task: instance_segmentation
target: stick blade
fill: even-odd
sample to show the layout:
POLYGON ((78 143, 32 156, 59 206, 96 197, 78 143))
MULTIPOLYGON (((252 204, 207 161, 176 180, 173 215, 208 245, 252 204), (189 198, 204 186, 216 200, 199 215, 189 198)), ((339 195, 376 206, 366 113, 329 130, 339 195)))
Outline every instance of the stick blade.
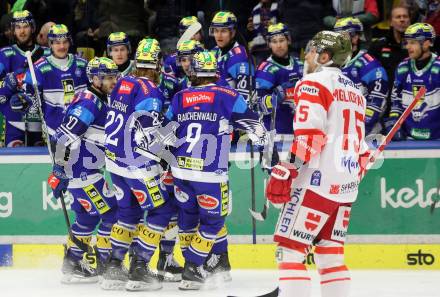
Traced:
POLYGON ((196 33, 202 29, 202 25, 198 22, 196 22, 194 23, 188 27, 188 29, 184 32, 180 38, 177 43, 177 49, 180 45, 180 44, 191 39, 196 33))

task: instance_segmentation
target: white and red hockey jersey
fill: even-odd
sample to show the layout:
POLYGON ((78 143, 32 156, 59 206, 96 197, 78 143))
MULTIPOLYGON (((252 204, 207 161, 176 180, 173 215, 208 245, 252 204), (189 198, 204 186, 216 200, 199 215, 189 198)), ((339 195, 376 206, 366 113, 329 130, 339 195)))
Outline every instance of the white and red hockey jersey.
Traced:
POLYGON ((294 130, 295 138, 291 149, 292 153, 307 163, 300 168, 298 177, 293 183, 293 188, 306 188, 318 194, 331 200, 343 203, 355 202, 357 196, 359 181, 358 175, 360 168, 358 162, 361 144, 364 144, 365 129, 364 124, 366 101, 362 93, 351 80, 341 73, 340 69, 329 67, 322 67, 321 71, 307 75, 296 84, 295 95, 296 111, 294 121, 294 130))

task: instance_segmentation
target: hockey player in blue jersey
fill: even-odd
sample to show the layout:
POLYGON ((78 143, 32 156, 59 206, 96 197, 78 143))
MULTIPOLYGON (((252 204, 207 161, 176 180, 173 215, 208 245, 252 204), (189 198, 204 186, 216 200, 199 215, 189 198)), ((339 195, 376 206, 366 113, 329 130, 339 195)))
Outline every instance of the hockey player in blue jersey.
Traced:
POLYGON ((180 243, 185 260, 184 270, 179 288, 185 290, 198 290, 205 281, 208 274, 203 264, 210 253, 216 239, 225 235, 225 219, 229 209, 228 158, 230 147, 230 125, 250 133, 257 142, 264 143, 266 135, 266 130, 260 121, 258 115, 249 109, 242 95, 230 88, 216 85, 217 62, 213 52, 204 51, 195 54, 191 62, 191 87, 176 94, 172 100, 171 105, 166 114, 167 120, 177 122, 176 134, 179 145, 172 150, 176 161, 171 163, 171 168, 174 179, 175 195, 179 210, 178 222, 180 243))
POLYGON ((123 77, 131 73, 134 65, 134 61, 130 60, 131 50, 131 45, 128 36, 123 32, 114 32, 109 35, 107 41, 107 56, 113 60, 117 65, 122 77, 123 77))
POLYGON ((97 271, 83 262, 83 251, 68 238, 62 269, 63 275, 62 283, 87 282, 97 281, 97 276, 102 274, 104 264, 110 255, 111 247, 109 238, 111 229, 116 220, 117 204, 115 195, 108 187, 102 172, 105 166, 104 149, 104 128, 107 112, 107 97, 115 86, 119 73, 116 64, 110 59, 97 57, 88 62, 87 73, 90 85, 87 89, 76 94, 72 102, 67 109, 62 123, 56 130, 50 141, 54 155, 53 172, 47 181, 52 188, 55 197, 63 199, 62 192, 67 189, 73 197, 74 201, 70 208, 75 212, 75 222, 71 228, 73 235, 86 244, 90 244, 92 235, 98 225, 96 240, 97 271), (90 163, 86 160, 97 160, 90 163))
POLYGON ((101 285, 102 289, 115 289, 123 287, 130 291, 145 290, 156 290, 162 287, 161 283, 148 270, 148 264, 171 218, 176 212, 174 202, 170 199, 165 187, 160 179, 161 167, 157 161, 139 154, 135 149, 139 147, 148 149, 151 140, 149 135, 161 125, 161 119, 162 101, 160 92, 156 86, 159 78, 160 64, 160 47, 157 40, 148 38, 141 40, 136 51, 135 60, 135 68, 132 74, 119 80, 111 95, 105 131, 106 135, 106 169, 110 172, 118 201, 118 221, 114 225, 111 233, 112 255, 104 273, 101 285), (123 266, 123 260, 137 233, 137 241, 133 245, 133 254, 128 275, 123 266), (144 224, 139 224, 144 215, 147 210, 147 216, 144 224))
POLYGON ((366 135, 373 133, 380 133, 383 127, 381 123, 381 119, 384 115, 386 108, 386 100, 389 90, 389 84, 387 75, 385 70, 377 59, 370 55, 364 50, 360 49, 361 41, 363 38, 363 26, 359 19, 352 17, 338 19, 334 27, 334 31, 339 32, 346 32, 351 35, 353 53, 352 58, 348 64, 342 70, 343 74, 350 78, 362 91, 367 100, 366 116, 365 121, 365 131, 366 135))
MULTIPOLYGON (((68 53, 69 48, 72 42, 68 28, 64 25, 58 24, 51 27, 48 34, 49 43, 52 54, 47 57, 43 57, 34 64, 35 73, 41 106, 42 115, 46 125, 49 136, 53 136, 56 130, 61 124, 66 108, 72 101, 75 93, 85 90, 87 86, 88 80, 86 72, 87 61, 68 53)), ((25 75, 24 82, 24 88, 27 92, 18 99, 23 99, 34 106, 30 107, 38 110, 38 103, 33 105, 36 96, 30 71, 28 70, 25 75)), ((18 109, 25 107, 21 104, 24 100, 11 100, 11 105, 18 109)))
MULTIPOLYGON (((27 67, 25 52, 30 51, 34 62, 43 56, 47 56, 51 53, 48 48, 39 46, 34 40, 36 27, 34 18, 28 10, 14 12, 12 16, 11 29, 16 43, 12 45, 0 49, 0 79, 5 79, 6 84, 8 85, 12 93, 5 99, 9 100, 12 96, 16 100, 19 95, 15 96, 14 95, 20 92, 25 71, 27 67)), ((41 122, 36 112, 31 112, 26 114, 16 113, 8 103, 0 107, 0 112, 4 115, 6 120, 5 131, 5 145, 10 147, 26 145, 29 146, 41 145, 41 122)))
MULTIPOLYGON (((171 75, 177 78, 181 78, 185 76, 185 74, 183 70, 178 63, 178 56, 177 52, 171 54, 164 57, 163 66, 163 72, 171 75)), ((179 23, 179 31, 180 37, 190 26, 198 21, 197 17, 193 16, 188 16, 181 19, 179 23)), ((203 45, 203 39, 202 32, 200 31, 191 37, 191 39, 199 42, 203 45)))
POLYGON ((393 139, 394 140, 414 139, 423 140, 440 139, 440 78, 439 74, 440 70, 440 58, 431 51, 435 37, 435 32, 433 27, 426 23, 416 23, 407 28, 404 34, 404 41, 408 50, 409 57, 399 64, 396 70, 395 79, 391 97, 392 103, 389 117, 386 123, 386 128, 389 131, 406 108, 410 105, 419 89, 423 86, 426 88, 426 95, 420 100, 393 139))
POLYGON ((183 72, 183 74, 178 77, 171 73, 163 72, 161 76, 159 87, 163 94, 167 103, 168 103, 175 94, 180 91, 190 86, 190 82, 188 78, 188 74, 191 58, 194 54, 203 50, 203 48, 200 42, 193 40, 189 40, 181 43, 177 49, 177 55, 176 62, 183 72))
POLYGON ((276 104, 275 123, 276 134, 293 134, 293 116, 294 112, 293 99, 293 93, 296 82, 303 76, 303 63, 298 59, 289 55, 288 48, 291 41, 287 26, 281 23, 269 25, 268 30, 267 39, 268 45, 271 50, 271 56, 259 65, 255 75, 257 93, 261 108, 264 115, 264 122, 267 130, 270 128, 271 116, 270 116, 272 106, 276 104))
POLYGON ((218 68, 220 76, 220 80, 227 82, 230 87, 238 91, 248 103, 250 100, 250 96, 249 91, 253 83, 252 76, 254 73, 254 67, 249 58, 243 45, 240 45, 235 39, 237 32, 237 18, 232 12, 226 11, 219 11, 213 18, 209 30, 209 34, 215 38, 216 46, 213 50, 215 53, 218 63, 218 68))

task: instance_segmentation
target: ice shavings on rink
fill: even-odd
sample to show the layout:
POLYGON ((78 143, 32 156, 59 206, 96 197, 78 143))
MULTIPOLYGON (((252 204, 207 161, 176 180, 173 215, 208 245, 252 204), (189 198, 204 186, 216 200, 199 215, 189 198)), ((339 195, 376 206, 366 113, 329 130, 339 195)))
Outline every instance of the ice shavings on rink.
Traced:
MULTIPOLYGON (((150 292, 138 292, 104 291, 99 288, 98 284, 64 285, 60 283, 61 274, 59 270, 16 269, 0 268, 0 297, 29 296, 43 296, 47 297, 54 296, 70 297, 87 296, 99 297, 104 296, 157 296, 161 297, 180 296, 199 296, 208 297, 233 295, 242 296, 254 296, 269 292, 275 288, 277 272, 272 270, 232 270, 233 282, 220 285, 214 290, 206 290, 202 292, 184 292, 177 289, 177 283, 165 283, 162 291, 150 292)), ((422 271, 382 270, 378 271, 368 270, 357 270, 352 272, 352 287, 350 297, 440 297, 440 271, 422 271)), ((310 271, 313 281, 312 297, 320 297, 318 282, 319 278, 316 271, 310 271)))

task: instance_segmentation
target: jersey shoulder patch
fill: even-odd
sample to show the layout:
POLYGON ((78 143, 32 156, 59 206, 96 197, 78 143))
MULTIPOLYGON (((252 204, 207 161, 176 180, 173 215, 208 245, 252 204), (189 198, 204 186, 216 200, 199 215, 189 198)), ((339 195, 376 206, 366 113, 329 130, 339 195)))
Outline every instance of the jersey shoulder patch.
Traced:
POLYGON ((4 56, 8 57, 12 56, 16 54, 15 50, 12 47, 8 46, 7 47, 1 48, 0 51, 4 56))
POLYGON ((85 59, 75 56, 76 61, 76 65, 79 67, 81 67, 85 68, 87 65, 87 61, 85 59))

